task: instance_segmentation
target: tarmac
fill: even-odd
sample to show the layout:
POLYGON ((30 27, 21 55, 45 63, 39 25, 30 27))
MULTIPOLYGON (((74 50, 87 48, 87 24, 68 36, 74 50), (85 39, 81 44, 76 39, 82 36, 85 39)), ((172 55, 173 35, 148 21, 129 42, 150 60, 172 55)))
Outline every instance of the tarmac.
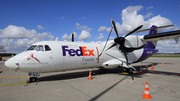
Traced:
POLYGON ((0 61, 0 100, 3 101, 124 101, 122 100, 129 101, 150 101, 148 100, 155 101, 180 101, 180 58, 149 58, 141 63, 131 64, 139 71, 140 67, 142 67, 142 75, 138 72, 133 74, 124 73, 122 68, 111 69, 107 70, 100 70, 96 68, 76 70, 70 71, 50 73, 45 73, 38 77, 38 82, 30 83, 25 83, 28 79, 28 73, 19 72, 12 71, 14 70, 9 69, 4 66, 4 61, 0 61), (141 96, 144 95, 146 81, 148 81, 149 90, 150 94, 153 99, 145 99, 141 96), (92 74, 92 80, 88 80, 89 70, 91 70, 92 74), (151 70, 153 64, 155 70, 151 70), (148 67, 148 71, 146 71, 146 64, 148 67), (162 67, 162 61, 164 65, 162 67))

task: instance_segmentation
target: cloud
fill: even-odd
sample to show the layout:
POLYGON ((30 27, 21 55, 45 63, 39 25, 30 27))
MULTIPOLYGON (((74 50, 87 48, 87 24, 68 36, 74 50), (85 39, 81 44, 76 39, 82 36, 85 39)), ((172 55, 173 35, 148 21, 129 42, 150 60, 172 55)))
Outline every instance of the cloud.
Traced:
POLYGON ((78 38, 80 40, 86 40, 91 37, 91 33, 90 35, 89 31, 83 30, 82 31, 78 38))
POLYGON ((84 17, 80 18, 83 19, 87 19, 84 17))
POLYGON ((114 37, 110 37, 108 38, 114 40, 116 38, 114 37))
POLYGON ((61 19, 64 19, 66 17, 61 17, 61 19))
POLYGON ((180 26, 179 28, 177 27, 173 30, 180 30, 180 26))
POLYGON ((146 14, 144 18, 150 18, 151 15, 153 15, 153 13, 147 13, 147 16, 146 14))
POLYGON ((0 43, 0 45, 5 46, 6 52, 10 52, 17 53, 21 52, 28 48, 30 45, 36 43, 34 42, 42 41, 46 39, 50 40, 54 40, 55 39, 53 35, 52 36, 50 32, 37 33, 34 29, 29 30, 23 27, 18 27, 14 25, 9 25, 9 26, 3 29, 0 29, 0 39, 2 39, 0 43))
POLYGON ((65 33, 62 37, 63 40, 70 40, 70 36, 69 36, 66 34, 65 33))
POLYGON ((155 8, 152 6, 150 6, 146 8, 147 10, 150 9, 155 8))
MULTIPOLYGON (((137 14, 137 12, 141 10, 142 8, 143 10, 143 6, 139 5, 140 6, 129 6, 126 8, 122 10, 122 15, 121 13, 122 19, 122 24, 121 24, 118 22, 115 23, 119 34, 126 34, 133 30, 137 27, 141 25, 143 25, 143 28, 142 29, 150 28, 153 25, 159 26, 163 26, 172 24, 172 22, 168 19, 164 17, 163 17, 160 15, 155 16, 150 19, 145 20, 145 17, 145 16, 141 15, 142 14, 137 14)), ((110 27, 102 26, 100 27, 99 27, 98 31, 103 31, 105 30, 109 32, 111 28, 110 27)), ((149 17, 149 15, 153 15, 151 14, 150 14, 147 16, 146 17, 149 17)), ((165 27, 163 30, 167 30, 165 27)))
POLYGON ((143 6, 141 5, 137 5, 139 6, 128 6, 124 11, 124 12, 131 13, 135 11, 141 11, 139 10, 143 8, 143 6))
POLYGON ((16 53, 16 54, 26 50, 28 47, 35 43, 39 41, 42 41, 42 39, 34 38, 32 39, 17 39, 19 40, 11 39, 3 39, 0 44, 0 45, 5 46, 5 48, 6 52, 11 53, 16 53))
POLYGON ((108 28, 105 26, 100 26, 98 29, 99 32, 102 31, 106 30, 108 28))
POLYGON ((8 27, 3 29, 4 30, 0 29, 0 39, 6 38, 7 39, 21 39, 28 38, 26 39, 33 38, 39 38, 41 39, 48 38, 52 40, 54 39, 54 35, 53 37, 50 32, 37 33, 34 29, 30 30, 27 29, 23 27, 18 27, 14 25, 9 25, 8 27))
POLYGON ((173 40, 168 40, 158 41, 157 48, 159 51, 159 53, 168 53, 179 52, 180 48, 180 43, 177 44, 175 41, 176 40, 171 39, 173 40))
POLYGON ((37 28, 40 29, 46 29, 40 25, 38 25, 37 28))
MULTIPOLYGON (((67 34, 64 34, 61 39, 65 41, 71 40, 72 38, 72 33, 68 36, 67 34)), ((78 35, 76 32, 73 32, 74 34, 74 39, 76 39, 78 35)))
POLYGON ((103 33, 100 33, 100 36, 94 39, 103 39, 104 38, 103 33))
POLYGON ((75 28, 79 30, 80 30, 92 31, 92 29, 90 28, 87 27, 89 26, 80 26, 80 24, 78 23, 76 23, 76 27, 75 28))

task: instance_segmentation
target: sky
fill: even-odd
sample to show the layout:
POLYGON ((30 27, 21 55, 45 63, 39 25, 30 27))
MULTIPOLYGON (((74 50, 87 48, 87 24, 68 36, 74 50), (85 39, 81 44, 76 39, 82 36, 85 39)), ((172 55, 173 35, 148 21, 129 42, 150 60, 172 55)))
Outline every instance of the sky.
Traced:
MULTIPOLYGON (((25 50, 30 46, 35 43, 40 41, 44 41, 54 40, 58 37, 58 41, 70 41, 72 32, 75 33, 75 42, 87 42, 91 43, 96 42, 102 42, 106 41, 112 26, 111 19, 115 21, 118 31, 119 35, 121 36, 125 35, 132 30, 140 25, 144 25, 142 29, 150 28, 152 25, 161 26, 173 24, 177 24, 178 26, 167 30, 169 31, 180 30, 180 0, 0 0, 0 46, 5 46, 6 52, 11 53, 19 53, 25 50)), ((161 54, 161 52, 167 53, 172 52, 180 52, 180 41, 178 44, 173 40, 158 41, 157 48, 161 54)), ((148 34, 148 32, 144 32, 146 33, 132 34, 139 36, 148 34)), ((111 35, 110 39, 114 39, 116 36, 114 32, 111 35)))

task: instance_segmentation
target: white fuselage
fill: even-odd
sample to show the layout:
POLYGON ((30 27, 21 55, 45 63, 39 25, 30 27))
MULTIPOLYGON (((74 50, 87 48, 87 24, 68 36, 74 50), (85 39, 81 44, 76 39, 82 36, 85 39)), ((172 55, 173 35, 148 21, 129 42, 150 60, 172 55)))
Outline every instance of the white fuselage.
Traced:
MULTIPOLYGON (((33 47, 36 47, 40 45, 43 46, 43 50, 37 50, 37 48, 36 48, 32 50, 27 50, 11 58, 5 62, 5 65, 10 68, 18 70, 24 72, 35 72, 39 73, 52 72, 63 71, 76 69, 89 68, 97 67, 100 68, 115 68, 119 66, 122 66, 124 60, 125 63, 126 61, 123 54, 119 49, 119 45, 116 46, 110 49, 111 50, 104 51, 102 55, 98 58, 99 54, 101 53, 104 46, 104 44, 90 43, 73 42, 53 41, 43 41, 34 44, 32 45, 36 45, 33 47), (44 46, 49 46, 51 50, 47 50, 45 49, 46 47, 44 46), (123 60, 121 61, 120 61, 112 57, 115 57, 121 60, 123 60)), ((143 53, 143 49, 139 49, 141 50, 136 50, 132 52, 127 54, 130 63, 136 62, 141 56, 143 53)), ((132 46, 136 47, 138 43, 127 43, 130 41, 126 41, 126 45, 132 47, 132 46)), ((113 41, 109 41, 107 45, 107 47, 111 46, 114 42, 113 41)), ((131 37, 128 38, 131 39, 131 37)))

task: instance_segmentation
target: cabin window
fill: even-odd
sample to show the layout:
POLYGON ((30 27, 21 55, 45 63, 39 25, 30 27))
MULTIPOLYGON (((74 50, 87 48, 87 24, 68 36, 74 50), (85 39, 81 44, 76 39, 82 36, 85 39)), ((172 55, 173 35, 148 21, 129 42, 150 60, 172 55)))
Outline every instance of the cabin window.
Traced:
POLYGON ((47 45, 45 45, 45 51, 51 51, 51 48, 47 45))
POLYGON ((37 45, 33 45, 29 47, 26 51, 33 50, 34 50, 37 45))
POLYGON ((39 46, 35 49, 38 51, 44 51, 43 45, 37 45, 39 46))

